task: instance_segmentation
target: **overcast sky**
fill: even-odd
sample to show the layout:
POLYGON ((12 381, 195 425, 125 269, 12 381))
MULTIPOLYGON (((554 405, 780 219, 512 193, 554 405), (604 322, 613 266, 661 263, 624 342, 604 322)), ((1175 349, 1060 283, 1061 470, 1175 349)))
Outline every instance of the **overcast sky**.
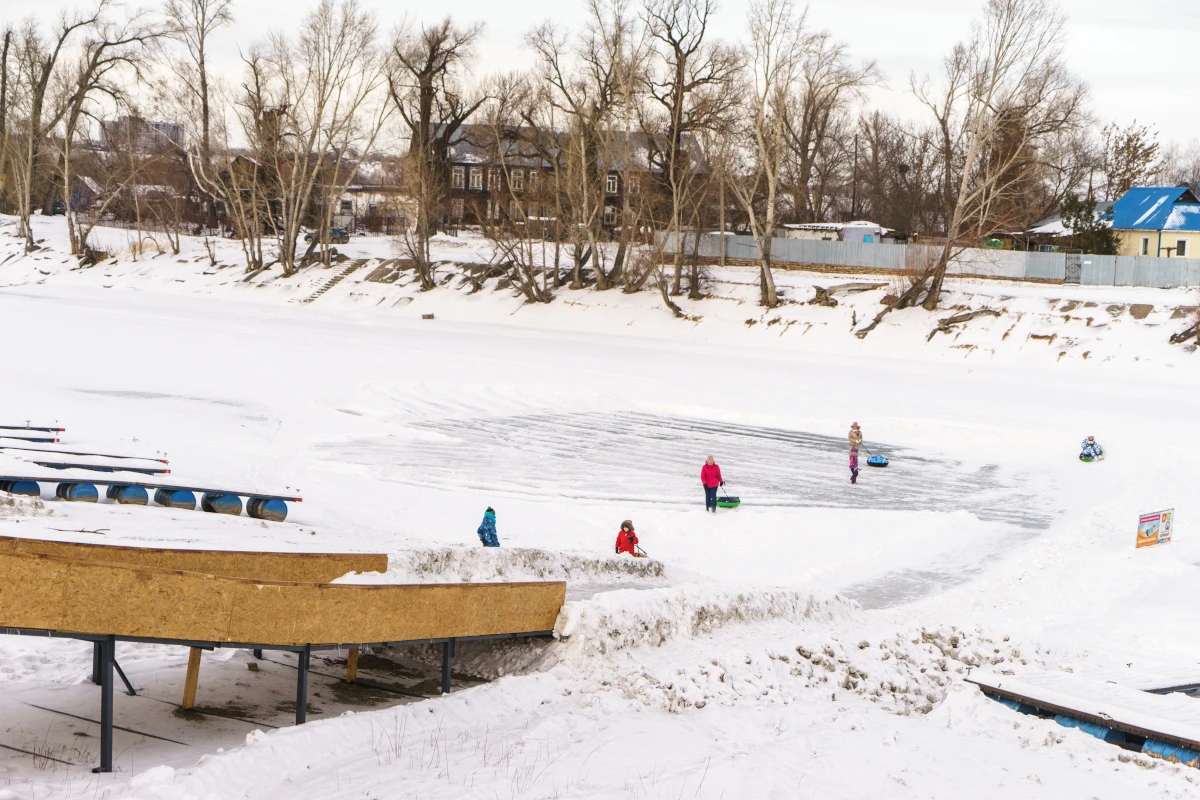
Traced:
MULTIPOLYGON (((1068 58, 1070 68, 1090 85, 1094 113, 1102 120, 1149 123, 1160 131, 1160 140, 1185 143, 1200 136, 1200 104, 1196 100, 1196 46, 1200 33, 1199 0, 1060 0, 1068 16, 1068 58)), ((809 19, 848 43, 856 58, 876 60, 888 83, 870 98, 874 104, 907 116, 920 114, 907 93, 909 73, 937 72, 942 54, 956 41, 965 38, 983 0, 812 0, 809 19)), ((570 25, 583 17, 583 0, 362 0, 377 10, 387 28, 406 15, 433 21, 450 13, 456 20, 485 22, 487 38, 476 68, 481 73, 505 71, 529 65, 529 57, 521 45, 524 32, 546 18, 570 25)), ((222 33, 218 55, 226 69, 237 68, 237 45, 246 45, 273 27, 289 28, 314 3, 307 0, 234 0, 237 28, 222 33)), ((747 0, 723 0, 716 32, 734 39, 743 31, 747 0)), ((76 0, 41 0, 32 4, 0 0, 0 21, 14 16, 13 7, 49 16, 54 10, 83 5, 76 0)), ((130 4, 151 3, 155 0, 130 0, 130 4)))

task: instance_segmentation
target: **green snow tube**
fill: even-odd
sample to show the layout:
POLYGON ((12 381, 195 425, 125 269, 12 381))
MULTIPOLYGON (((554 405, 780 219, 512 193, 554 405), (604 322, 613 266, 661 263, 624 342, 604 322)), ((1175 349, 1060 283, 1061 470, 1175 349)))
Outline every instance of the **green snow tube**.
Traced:
POLYGON ((717 499, 717 505, 721 508, 737 508, 740 504, 740 498, 735 496, 719 496, 717 499))

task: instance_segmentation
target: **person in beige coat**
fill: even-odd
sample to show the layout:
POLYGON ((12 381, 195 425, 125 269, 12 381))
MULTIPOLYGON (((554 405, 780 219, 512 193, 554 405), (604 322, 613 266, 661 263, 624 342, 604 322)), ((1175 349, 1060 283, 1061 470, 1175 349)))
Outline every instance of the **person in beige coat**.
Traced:
POLYGON ((848 436, 849 448, 853 454, 861 447, 863 440, 863 435, 858 423, 854 422, 851 426, 848 436))

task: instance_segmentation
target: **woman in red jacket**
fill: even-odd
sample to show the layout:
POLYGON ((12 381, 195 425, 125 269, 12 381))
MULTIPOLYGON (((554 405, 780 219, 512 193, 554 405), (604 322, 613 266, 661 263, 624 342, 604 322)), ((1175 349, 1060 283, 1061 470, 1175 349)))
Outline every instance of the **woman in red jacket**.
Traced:
POLYGON ((617 554, 627 553, 636 557, 637 556, 636 547, 639 541, 634 529, 633 524, 629 519, 622 522, 616 541, 616 546, 615 550, 617 554))
POLYGON ((717 490, 723 483, 720 469, 713 457, 709 455, 701 471, 700 476, 705 492, 706 511, 717 512, 717 490))

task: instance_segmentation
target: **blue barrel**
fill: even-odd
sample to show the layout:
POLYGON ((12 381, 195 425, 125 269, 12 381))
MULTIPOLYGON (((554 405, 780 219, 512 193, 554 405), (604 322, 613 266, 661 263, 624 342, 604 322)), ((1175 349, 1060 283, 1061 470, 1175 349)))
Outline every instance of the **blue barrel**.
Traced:
POLYGON ((239 496, 231 494, 210 492, 204 494, 201 500, 201 507, 205 512, 239 516, 242 511, 242 503, 239 496))
POLYGON ((35 481, 21 480, 15 481, 6 481, 0 482, 0 491, 4 491, 16 495, 20 495, 40 497, 40 486, 35 481))
POLYGON ((93 503, 98 501, 99 493, 95 485, 88 483, 60 483, 56 490, 56 496, 64 500, 71 502, 89 502, 93 503))
POLYGON ((246 508, 248 515, 254 518, 270 521, 281 522, 285 520, 288 512, 286 503, 282 500, 275 498, 252 497, 248 500, 246 508))
POLYGON ((120 504, 147 505, 149 501, 148 491, 143 486, 129 485, 125 486, 113 485, 108 488, 107 497, 115 501, 120 504))
POLYGON ((191 510, 196 509, 196 499, 194 493, 188 490, 181 490, 163 489, 161 488, 156 490, 154 497, 154 502, 162 506, 191 510))

